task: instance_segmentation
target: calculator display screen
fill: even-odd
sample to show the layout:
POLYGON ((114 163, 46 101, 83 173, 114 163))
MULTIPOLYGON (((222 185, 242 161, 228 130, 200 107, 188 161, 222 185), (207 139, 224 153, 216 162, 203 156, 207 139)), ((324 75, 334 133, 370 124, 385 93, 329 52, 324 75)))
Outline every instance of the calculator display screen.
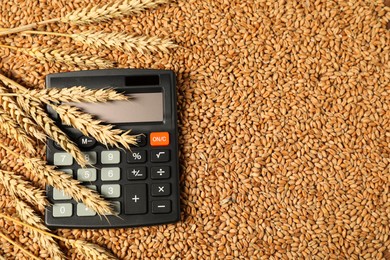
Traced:
POLYGON ((156 93, 130 93, 130 101, 116 101, 104 103, 72 103, 72 105, 79 107, 85 112, 92 114, 98 119, 108 123, 126 123, 149 122, 163 122, 163 92, 158 92, 156 93))

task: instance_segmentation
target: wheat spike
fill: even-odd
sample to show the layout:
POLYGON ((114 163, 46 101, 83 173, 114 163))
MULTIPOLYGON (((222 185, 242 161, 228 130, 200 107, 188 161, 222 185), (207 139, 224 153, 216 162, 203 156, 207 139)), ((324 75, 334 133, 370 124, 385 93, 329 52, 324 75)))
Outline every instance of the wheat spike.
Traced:
POLYGON ((25 148, 29 153, 35 153, 36 151, 34 147, 34 141, 28 136, 26 132, 25 132, 16 125, 13 120, 7 113, 7 112, 3 110, 4 109, 0 107, 0 129, 3 129, 6 134, 10 137, 17 141, 18 145, 25 148))
POLYGON ((22 198, 33 205, 37 206, 39 209, 43 209, 49 204, 45 196, 45 191, 41 189, 37 188, 33 186, 27 181, 23 180, 22 177, 11 172, 0 170, 0 182, 9 193, 13 196, 22 198))
POLYGON ((28 112, 35 121, 45 132, 50 138, 59 144, 62 148, 73 156, 73 157, 81 167, 85 167, 87 164, 85 158, 80 150, 73 141, 71 141, 68 137, 55 123, 48 115, 46 111, 42 108, 40 103, 26 98, 22 96, 19 96, 18 99, 19 102, 25 104, 22 106, 29 108, 28 112))
POLYGON ((79 9, 71 12, 64 16, 65 17, 60 18, 61 22, 75 24, 84 24, 88 23, 106 21, 112 19, 121 17, 127 15, 136 14, 146 9, 152 8, 157 6, 168 2, 168 0, 126 0, 112 3, 101 6, 95 6, 87 8, 79 9))
POLYGON ((65 64, 71 66, 89 67, 108 68, 113 67, 114 63, 108 60, 102 59, 98 57, 92 57, 71 52, 63 50, 55 50, 47 48, 19 48, 11 46, 5 45, 0 45, 0 47, 12 49, 29 56, 33 57, 38 60, 43 62, 56 63, 56 62, 65 64))
POLYGON ((62 120, 64 124, 70 125, 79 130, 84 134, 90 136, 94 138, 99 142, 107 146, 107 145, 119 147, 120 144, 127 149, 131 149, 129 145, 136 145, 136 135, 129 135, 130 131, 125 131, 118 129, 114 129, 112 125, 105 125, 99 120, 93 119, 91 115, 83 112, 77 107, 72 107, 68 105, 62 105, 58 106, 51 106, 58 114, 62 120))
POLYGON ((30 259, 39 260, 40 260, 39 258, 34 255, 29 251, 25 249, 18 243, 14 241, 6 235, 1 231, 0 232, 0 238, 2 238, 11 244, 16 248, 18 249, 26 255, 30 257, 30 259))
POLYGON ((98 102, 119 101, 128 100, 129 97, 123 94, 121 94, 112 89, 89 89, 85 87, 81 86, 74 86, 76 87, 64 88, 57 88, 38 90, 32 90, 27 92, 21 93, 25 98, 30 99, 34 99, 46 104, 50 104, 52 103, 56 104, 70 102, 87 102, 91 103, 98 102))
POLYGON ((118 259, 99 246, 88 242, 79 240, 70 239, 65 242, 72 247, 74 247, 79 252, 83 254, 87 259, 100 260, 104 259, 107 260, 111 260, 118 259))
POLYGON ((80 241, 72 239, 68 239, 48 232, 35 227, 29 224, 20 221, 12 217, 6 215, 0 212, 0 217, 13 222, 14 223, 26 227, 39 233, 47 235, 57 239, 61 241, 65 242, 66 245, 74 247, 79 250, 79 252, 85 255, 87 259, 94 259, 98 260, 105 259, 109 260, 114 259, 118 259, 104 249, 98 246, 84 241, 80 241))
POLYGON ((4 256, 0 255, 0 260, 6 260, 4 256))
MULTIPOLYGON (((26 223, 42 230, 49 231, 49 229, 42 223, 42 219, 36 215, 33 209, 25 202, 15 198, 14 202, 16 211, 20 219, 26 223)), ((38 242, 42 248, 45 248, 54 259, 66 259, 65 256, 54 239, 50 236, 38 232, 32 229, 31 232, 34 236, 38 238, 38 242)))
POLYGON ((162 51, 163 52, 168 52, 170 48, 178 47, 172 41, 158 38, 158 37, 139 36, 129 35, 125 33, 121 32, 114 32, 110 33, 100 32, 95 32, 90 31, 86 32, 82 32, 77 34, 71 34, 70 37, 77 41, 89 46, 93 46, 97 48, 105 47, 109 49, 115 48, 122 51, 128 51, 130 52, 137 51, 141 53, 146 53, 162 51))
POLYGON ((56 170, 54 166, 47 165, 44 161, 36 158, 32 158, 22 157, 25 167, 30 171, 40 178, 46 180, 47 184, 64 191, 64 193, 70 196, 74 199, 79 202, 83 202, 86 206, 94 211, 100 215, 110 214, 114 214, 109 202, 105 200, 97 193, 93 190, 81 185, 79 181, 73 179, 69 174, 56 170))
MULTIPOLYGON (((42 132, 31 119, 23 110, 12 97, 5 96, 1 96, 0 99, 0 104, 5 112, 23 128, 26 133, 31 135, 39 140, 44 142, 46 140, 46 136, 42 132)), ((0 86, 0 94, 3 93, 8 93, 7 89, 3 87, 0 86)))

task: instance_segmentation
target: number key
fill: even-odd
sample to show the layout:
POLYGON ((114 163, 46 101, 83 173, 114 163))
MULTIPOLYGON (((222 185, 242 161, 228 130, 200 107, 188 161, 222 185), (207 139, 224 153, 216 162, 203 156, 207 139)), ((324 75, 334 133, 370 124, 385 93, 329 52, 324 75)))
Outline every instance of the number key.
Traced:
POLYGON ((120 163, 120 152, 118 151, 102 151, 101 156, 101 163, 104 164, 116 164, 120 163))
POLYGON ((68 153, 63 153, 64 152, 60 153, 54 153, 54 159, 53 161, 54 165, 59 166, 69 166, 73 164, 73 160, 72 156, 68 153))
POLYGON ((78 169, 77 174, 77 179, 82 182, 85 182, 90 181, 88 182, 96 181, 97 177, 96 169, 92 168, 88 168, 84 169, 78 169))
POLYGON ((84 154, 83 152, 85 160, 88 164, 93 165, 97 163, 97 153, 95 152, 85 152, 84 154))
POLYGON ((113 167, 111 168, 102 168, 101 171, 101 180, 104 181, 115 181, 120 180, 120 168, 118 167, 113 167))
POLYGON ((118 184, 115 184, 111 185, 102 185, 101 188, 101 193, 103 197, 108 198, 116 198, 120 197, 120 185, 118 184))
POLYGON ((54 204, 53 207, 52 211, 53 217, 68 217, 72 216, 73 212, 72 204, 70 203, 57 203, 59 204, 54 204))

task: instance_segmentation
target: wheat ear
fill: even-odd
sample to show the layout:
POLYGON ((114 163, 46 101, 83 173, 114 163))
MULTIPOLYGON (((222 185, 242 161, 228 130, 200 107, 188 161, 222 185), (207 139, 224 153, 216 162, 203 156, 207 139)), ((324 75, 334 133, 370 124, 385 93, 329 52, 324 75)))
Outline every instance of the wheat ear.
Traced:
POLYGON ((4 256, 0 255, 0 260, 6 260, 4 256))
MULTIPOLYGON (((5 96, 1 96, 0 99, 0 104, 5 112, 22 127, 25 132, 38 139, 39 140, 44 142, 46 139, 46 137, 42 132, 36 125, 32 120, 23 110, 12 97, 5 96)), ((3 93, 8 93, 7 89, 1 86, 0 87, 0 95, 3 93)), ((0 80, 2 75, 0 73, 0 80)))
POLYGON ((102 6, 95 6, 76 10, 69 13, 60 19, 61 22, 75 24, 84 24, 88 23, 106 21, 112 19, 121 17, 127 15, 135 14, 139 13, 144 10, 149 8, 153 8, 161 4, 164 4, 168 2, 168 0, 126 0, 120 1, 114 3, 110 3, 102 6))
POLYGON ((35 227, 29 224, 20 221, 12 217, 6 215, 0 212, 0 217, 13 222, 20 225, 36 231, 36 232, 50 236, 59 240, 65 242, 65 244, 74 247, 79 250, 79 252, 84 254, 89 259, 100 260, 105 259, 109 260, 118 259, 104 249, 94 244, 88 243, 88 242, 71 239, 64 238, 53 234, 35 227))
MULTIPOLYGON (((42 223, 42 219, 36 215, 33 209, 25 202, 15 198, 14 202, 16 211, 20 219, 26 223, 42 230, 48 231, 48 228, 42 223)), ((54 259, 66 259, 65 256, 54 239, 50 236, 43 234, 39 233, 35 230, 31 230, 34 237, 38 237, 38 243, 40 244, 41 248, 45 248, 54 259)))
POLYGON ((37 188, 33 186, 27 181, 23 180, 21 176, 17 175, 12 172, 0 170, 0 182, 4 187, 10 194, 11 196, 18 197, 22 198, 33 205, 37 206, 39 209, 43 209, 49 204, 45 196, 45 191, 41 189, 37 188))
POLYGON ((75 24, 84 24, 88 23, 106 21, 112 19, 121 17, 127 15, 136 14, 146 9, 155 7, 161 4, 166 4, 169 0, 125 0, 118 2, 112 3, 101 6, 94 6, 76 10, 69 13, 63 17, 59 18, 55 18, 48 20, 30 24, 10 29, 0 30, 0 36, 9 34, 16 33, 32 29, 40 25, 42 25, 59 22, 75 24))
POLYGON ((107 145, 119 147, 121 145, 127 149, 131 149, 129 145, 136 145, 136 135, 129 135, 130 131, 125 131, 118 129, 113 129, 114 126, 109 124, 105 125, 99 120, 93 119, 91 115, 83 112, 77 107, 72 107, 68 105, 53 106, 53 104, 52 108, 57 112, 61 119, 64 124, 72 126, 77 129, 81 131, 85 135, 90 136, 94 138, 99 142, 107 146, 107 145))
POLYGON ((7 113, 4 109, 0 107, 0 129, 3 129, 6 134, 10 137, 17 141, 18 145, 22 146, 23 147, 30 153, 35 153, 36 151, 34 147, 34 141, 21 129, 15 124, 13 120, 7 113))
POLYGON ((26 98, 22 96, 19 96, 18 99, 19 102, 24 104, 23 107, 29 108, 28 112, 35 121, 44 131, 49 137, 60 145, 66 152, 70 153, 77 162, 81 167, 85 167, 87 164, 85 158, 80 150, 73 141, 71 141, 65 133, 55 124, 54 120, 49 117, 46 111, 42 108, 40 103, 26 98))
POLYGON ((15 95, 22 95, 28 99, 33 99, 46 104, 56 104, 70 102, 84 102, 93 103, 98 102, 119 101, 129 100, 129 97, 123 94, 119 93, 113 89, 89 89, 85 87, 81 86, 74 86, 76 87, 62 88, 55 88, 38 90, 36 89, 26 92, 21 93, 15 95))
POLYGON ((76 41, 88 46, 99 48, 104 47, 110 49, 114 48, 121 51, 125 51, 132 52, 137 51, 141 53, 159 52, 168 52, 170 48, 174 48, 179 47, 170 40, 164 39, 159 38, 155 36, 151 37, 145 36, 137 36, 131 35, 121 32, 114 32, 110 33, 89 31, 76 34, 68 34, 52 32, 38 31, 27 31, 23 33, 32 34, 39 34, 59 36, 69 37, 76 41))
POLYGON ((103 59, 96 57, 92 57, 71 52, 63 50, 54 50, 47 48, 19 48, 11 46, 5 45, 0 45, 0 47, 12 49, 35 58, 36 59, 43 62, 62 63, 71 66, 89 67, 108 68, 113 67, 113 62, 103 59))
MULTIPOLYGON (((0 232, 0 238, 2 238, 25 254, 31 258, 29 259, 40 260, 39 258, 34 255, 29 251, 25 249, 20 244, 15 241, 14 241, 6 235, 1 231, 0 232)), ((0 213, 1 216, 3 214, 1 213, 0 213)))

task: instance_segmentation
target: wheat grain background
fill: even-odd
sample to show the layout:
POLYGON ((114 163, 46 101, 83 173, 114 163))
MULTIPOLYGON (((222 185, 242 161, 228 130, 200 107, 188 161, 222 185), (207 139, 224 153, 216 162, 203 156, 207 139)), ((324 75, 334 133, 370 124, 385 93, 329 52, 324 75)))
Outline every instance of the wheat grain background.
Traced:
MULTIPOLYGON (((107 230, 58 230, 57 235, 94 242, 106 248, 120 259, 245 259, 253 258, 276 259, 389 259, 390 243, 390 83, 389 49, 390 33, 386 28, 390 19, 389 9, 382 0, 334 1, 195 0, 173 2, 158 9, 100 24, 82 25, 52 24, 38 29, 70 34, 87 31, 121 32, 172 39, 179 47, 166 53, 124 53, 118 50, 96 49, 84 46, 69 38, 38 35, 11 35, 0 37, 0 43, 20 47, 40 47, 71 51, 106 59, 116 63, 116 67, 172 69, 177 73, 179 108, 182 218, 178 224, 142 228, 107 230)), ((24 0, 0 0, 0 27, 12 27, 62 16, 77 8, 109 1, 54 0, 48 1, 24 0)), ((44 63, 22 53, 7 49, 0 49, 0 71, 30 88, 43 88, 45 74, 87 68, 44 63)), ((48 253, 28 231, 0 218, 0 227, 37 256, 46 258, 48 253)), ((0 149, 0 169, 18 171, 22 168, 22 161, 0 149)), ((8 258, 28 258, 0 238, 0 254, 8 258)), ((0 185, 0 210, 11 215, 16 209, 0 185)), ((17 153, 26 154, 2 133, 0 141, 14 146, 17 153)), ((69 258, 77 258, 73 249, 66 252, 69 258)), ((43 159, 44 147, 38 146, 38 153, 43 159)))

